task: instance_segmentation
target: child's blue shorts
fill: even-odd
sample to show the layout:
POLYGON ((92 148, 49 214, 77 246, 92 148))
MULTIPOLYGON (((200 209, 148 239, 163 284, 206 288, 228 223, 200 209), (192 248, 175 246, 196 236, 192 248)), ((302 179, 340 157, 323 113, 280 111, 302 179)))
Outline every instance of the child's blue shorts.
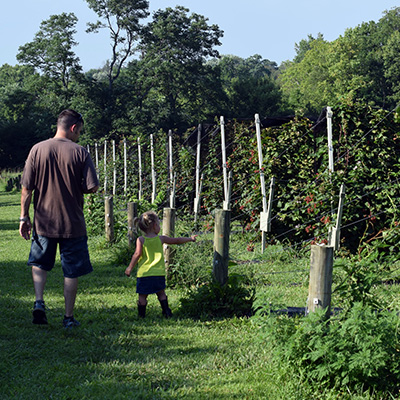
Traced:
POLYGON ((139 294, 153 294, 165 289, 166 287, 166 283, 165 276, 151 276, 149 277, 138 277, 137 279, 136 288, 136 292, 139 294))
POLYGON ((64 277, 71 278, 76 278, 87 274, 93 271, 89 256, 87 241, 87 236, 76 238, 48 238, 44 236, 33 234, 30 252, 28 262, 28 266, 35 266, 46 271, 50 271, 54 267, 57 248, 59 244, 61 263, 64 275, 64 277))

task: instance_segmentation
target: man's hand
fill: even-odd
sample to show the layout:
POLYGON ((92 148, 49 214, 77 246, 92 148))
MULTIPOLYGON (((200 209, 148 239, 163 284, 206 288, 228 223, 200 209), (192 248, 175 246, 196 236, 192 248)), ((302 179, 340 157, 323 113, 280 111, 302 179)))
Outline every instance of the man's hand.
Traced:
POLYGON ((30 220, 26 220, 28 221, 22 221, 20 222, 19 231, 20 235, 26 240, 29 240, 30 238, 32 227, 30 220))

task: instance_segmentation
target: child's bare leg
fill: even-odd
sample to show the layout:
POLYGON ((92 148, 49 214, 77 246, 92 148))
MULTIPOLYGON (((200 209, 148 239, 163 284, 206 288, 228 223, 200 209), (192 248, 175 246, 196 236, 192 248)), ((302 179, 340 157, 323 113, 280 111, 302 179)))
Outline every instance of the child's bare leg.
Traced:
POLYGON ((156 292, 156 293, 158 297, 158 300, 161 301, 165 300, 167 297, 165 291, 166 290, 162 290, 158 292, 156 292))
POLYGON ((149 295, 145 294, 139 294, 139 298, 138 303, 141 305, 147 305, 147 296, 149 295))

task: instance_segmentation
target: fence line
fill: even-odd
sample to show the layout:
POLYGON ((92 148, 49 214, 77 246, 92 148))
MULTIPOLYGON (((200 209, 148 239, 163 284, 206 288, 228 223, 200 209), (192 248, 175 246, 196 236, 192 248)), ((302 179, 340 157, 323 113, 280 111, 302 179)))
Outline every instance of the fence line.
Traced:
MULTIPOLYGON (((394 109, 387 114, 377 123, 350 148, 346 150, 345 154, 340 155, 337 159, 339 162, 345 155, 349 156, 358 146, 360 142, 364 139, 392 113, 396 110, 394 109)), ((286 235, 296 230, 303 228, 318 221, 319 216, 288 230, 272 238, 271 241, 286 235)), ((315 187, 328 170, 325 170, 314 180, 300 190, 300 193, 293 196, 298 197, 304 195, 311 187, 315 187)), ((107 140, 104 143, 104 163, 105 171, 104 175, 105 185, 105 193, 106 195, 107 175, 106 164, 107 148, 107 140)), ((208 129, 207 133, 201 137, 201 142, 205 140, 209 135, 213 135, 220 130, 220 126, 218 126, 214 129, 208 129)), ((193 181, 189 178, 177 187, 177 193, 180 193, 193 181)), ((361 196, 360 198, 352 199, 347 205, 355 202, 379 190, 379 187, 361 196)), ((366 220, 375 216, 370 216, 357 221, 353 222, 343 226, 343 228, 353 225, 366 220)), ((252 173, 247 175, 245 183, 241 182, 241 185, 247 184, 252 177, 254 177, 254 173, 252 173)), ((214 160, 210 160, 203 166, 201 171, 204 172, 206 169, 214 160)), ((278 157, 279 158, 295 145, 294 143, 290 147, 285 149, 278 157)), ((240 198, 235 196, 238 192, 238 190, 233 192, 233 200, 236 200, 240 198)), ((327 195, 321 199, 324 201, 330 201, 329 195, 327 195)), ((185 144, 196 131, 196 128, 188 137, 185 141, 185 144)), ((279 196, 273 200, 274 205, 282 198, 279 196)), ((273 215, 272 220, 280 217, 281 213, 273 215)), ((229 148, 234 144, 234 140, 225 147, 225 148, 229 148)), ((298 140, 300 140, 310 133, 308 131, 298 140)), ((116 164, 115 154, 113 154, 113 164, 116 164)), ((219 158, 223 151, 221 148, 221 152, 216 154, 219 158)), ((294 199, 288 204, 293 205, 296 200, 294 199)), ((292 213, 287 213, 283 215, 291 216, 294 214, 292 213)), ((383 211, 376 214, 375 217, 384 213, 383 211)), ((145 190, 149 187, 146 180, 145 190)), ((176 154, 180 150, 175 150, 172 154, 176 154)), ((301 211, 308 207, 306 206, 300 208, 301 211)), ((189 191, 189 195, 193 195, 193 191, 189 191)), ((242 214, 250 217, 250 213, 242 214)), ((189 146, 193 149, 196 144, 189 146)), ((331 212, 332 213, 337 209, 332 209, 331 212)), ((114 172, 114 183, 116 180, 114 172)), ((279 180, 276 185, 278 186, 280 182, 279 180)), ((183 205, 182 207, 187 207, 187 205, 183 205)), ((395 179, 393 182, 397 182, 395 179)))

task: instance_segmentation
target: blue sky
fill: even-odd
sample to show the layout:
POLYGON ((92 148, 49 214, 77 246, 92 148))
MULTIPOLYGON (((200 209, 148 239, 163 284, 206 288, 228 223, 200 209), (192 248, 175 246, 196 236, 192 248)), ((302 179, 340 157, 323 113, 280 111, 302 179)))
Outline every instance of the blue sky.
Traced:
MULTIPOLYGON (((217 24, 224 32, 221 45, 218 49, 221 54, 232 54, 245 58, 258 53, 264 58, 279 63, 286 60, 291 60, 295 55, 294 45, 309 34, 316 36, 320 31, 328 41, 334 40, 344 33, 346 29, 373 20, 377 22, 382 16, 382 12, 397 6, 396 0, 337 0, 333 2, 316 0, 150 0, 150 9, 153 13, 157 9, 181 5, 208 18, 210 24, 217 24)), ((13 65, 17 62, 15 57, 20 46, 32 40, 35 34, 39 29, 41 21, 48 19, 50 15, 59 14, 63 12, 74 12, 79 19, 75 40, 80 43, 74 50, 80 59, 84 70, 101 67, 110 54, 109 33, 89 34, 85 32, 87 22, 95 22, 96 14, 88 8, 84 0, 10 0, 2 4, 2 22, 0 26, 1 49, 0 54, 0 65, 7 63, 13 65)))

